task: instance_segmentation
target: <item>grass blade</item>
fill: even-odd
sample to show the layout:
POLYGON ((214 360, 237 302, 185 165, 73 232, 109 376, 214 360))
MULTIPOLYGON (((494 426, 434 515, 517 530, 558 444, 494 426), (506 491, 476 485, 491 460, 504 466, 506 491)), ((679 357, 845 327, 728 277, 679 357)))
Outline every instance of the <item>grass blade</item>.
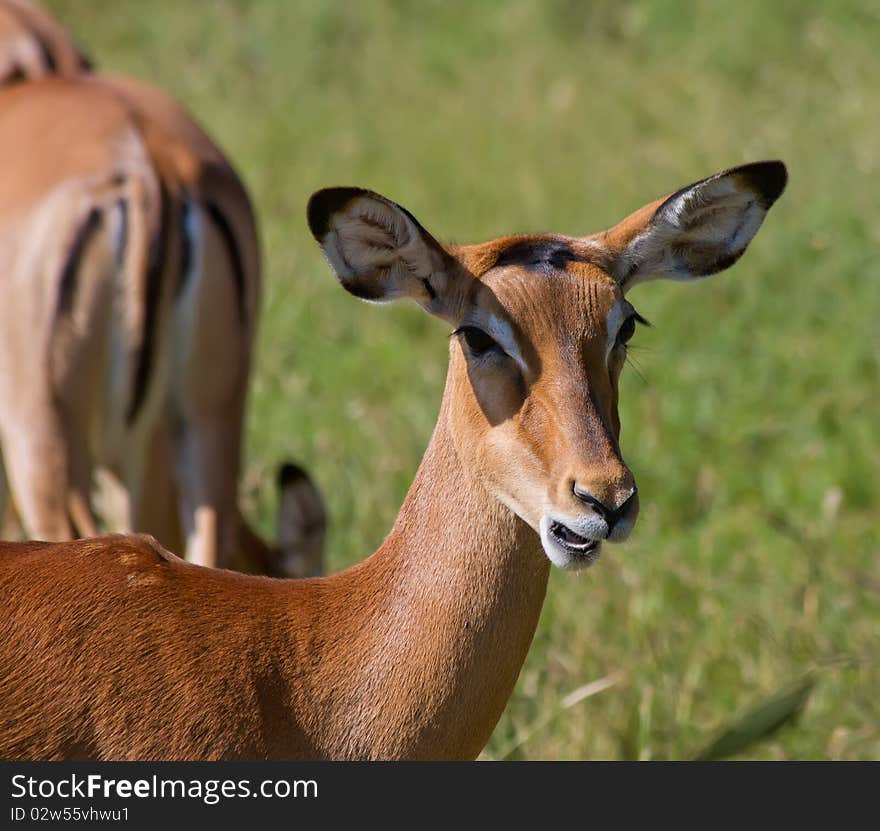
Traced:
POLYGON ((747 712, 731 726, 722 732, 693 759, 703 761, 723 759, 743 752, 755 744, 769 737, 786 724, 794 720, 804 707, 815 684, 815 679, 811 673, 802 679, 778 692, 747 712))

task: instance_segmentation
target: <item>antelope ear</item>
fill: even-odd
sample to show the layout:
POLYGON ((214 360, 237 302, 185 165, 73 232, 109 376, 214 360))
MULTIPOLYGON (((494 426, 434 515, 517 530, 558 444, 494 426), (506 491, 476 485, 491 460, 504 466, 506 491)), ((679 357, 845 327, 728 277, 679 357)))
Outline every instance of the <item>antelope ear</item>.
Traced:
POLYGON ((690 280, 707 276, 727 268, 737 261, 759 229, 768 210, 784 190, 787 180, 786 166, 780 161, 763 161, 729 169, 683 188, 670 196, 645 206, 599 237, 612 256, 611 273, 625 291, 641 282, 656 279, 690 280))
POLYGON ((309 227, 344 288, 357 297, 374 302, 385 302, 401 297, 409 297, 434 314, 449 319, 454 283, 462 278, 457 262, 420 224, 407 210, 378 194, 361 188, 337 187, 318 191, 310 199, 307 211, 309 227))

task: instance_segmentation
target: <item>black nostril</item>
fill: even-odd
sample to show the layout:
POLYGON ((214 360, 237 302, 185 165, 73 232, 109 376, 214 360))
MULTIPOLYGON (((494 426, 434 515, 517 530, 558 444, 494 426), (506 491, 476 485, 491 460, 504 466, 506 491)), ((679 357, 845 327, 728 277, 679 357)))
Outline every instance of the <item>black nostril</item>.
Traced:
POLYGON ((573 485, 573 494, 580 500, 594 508, 602 517, 608 525, 610 533, 635 498, 638 492, 637 487, 634 485, 629 495, 616 509, 612 509, 596 498, 588 492, 580 488, 576 482, 573 485))
POLYGON ((580 488, 576 482, 573 485, 573 494, 579 499, 592 507, 608 522, 610 517, 614 512, 603 503, 588 492, 580 488))
POLYGON ((638 492, 637 487, 634 485, 629 495, 617 508, 613 513, 612 517, 609 521, 609 527, 611 531, 620 519, 621 519, 635 499, 638 492))

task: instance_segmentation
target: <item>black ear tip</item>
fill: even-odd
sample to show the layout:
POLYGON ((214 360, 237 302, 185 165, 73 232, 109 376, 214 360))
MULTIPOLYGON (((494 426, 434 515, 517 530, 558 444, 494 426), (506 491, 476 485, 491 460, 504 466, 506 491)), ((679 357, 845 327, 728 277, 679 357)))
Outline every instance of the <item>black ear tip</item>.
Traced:
POLYGON ((738 172, 745 176, 753 187, 760 192, 764 204, 767 208, 774 203, 785 189, 788 179, 787 168, 781 160, 771 160, 758 162, 743 166, 738 172))
POLYGON ((279 468, 277 481, 280 489, 284 489, 292 485, 302 482, 309 482, 310 479, 306 471, 298 465, 292 462, 286 462, 279 468))
POLYGON ((347 203, 357 196, 366 193, 364 189, 353 187, 333 187, 320 190, 314 193, 309 200, 307 208, 307 219, 309 227, 314 237, 321 243, 329 228, 330 217, 344 208, 347 203))

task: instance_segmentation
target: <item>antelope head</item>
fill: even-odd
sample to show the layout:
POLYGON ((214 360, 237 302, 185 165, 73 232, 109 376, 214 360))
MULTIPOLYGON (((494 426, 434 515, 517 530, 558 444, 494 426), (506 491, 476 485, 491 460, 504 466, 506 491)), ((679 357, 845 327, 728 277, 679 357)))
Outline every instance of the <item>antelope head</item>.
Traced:
POLYGON ((626 295, 638 283, 661 278, 688 281, 708 276, 731 266, 743 253, 787 181, 784 164, 771 160, 729 169, 647 205, 605 232, 583 237, 543 234, 505 237, 477 245, 441 245, 408 211, 377 193, 355 188, 330 188, 315 193, 308 206, 309 226, 344 288, 364 300, 382 302, 407 296, 454 328, 442 413, 465 471, 538 533, 548 558, 562 569, 577 569, 596 561, 603 541, 620 542, 630 535, 639 511, 638 487, 620 449, 619 380, 629 342, 643 320, 626 295))

